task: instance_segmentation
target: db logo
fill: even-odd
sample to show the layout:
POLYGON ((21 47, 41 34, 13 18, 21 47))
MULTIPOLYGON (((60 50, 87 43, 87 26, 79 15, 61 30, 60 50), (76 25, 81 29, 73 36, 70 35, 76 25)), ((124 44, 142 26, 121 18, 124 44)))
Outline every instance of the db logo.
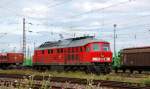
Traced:
POLYGON ((104 57, 103 53, 102 55, 101 53, 101 57, 104 57))

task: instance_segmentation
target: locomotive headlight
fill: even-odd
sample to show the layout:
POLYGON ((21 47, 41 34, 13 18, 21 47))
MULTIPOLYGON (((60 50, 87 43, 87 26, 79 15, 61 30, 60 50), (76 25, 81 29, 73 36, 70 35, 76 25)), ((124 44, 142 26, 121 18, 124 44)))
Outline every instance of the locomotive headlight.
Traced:
POLYGON ((93 61, 99 61, 101 59, 99 58, 92 58, 93 61))
POLYGON ((110 61, 110 58, 109 57, 103 58, 102 58, 95 57, 91 59, 94 61, 110 61))
POLYGON ((109 56, 108 58, 106 58, 107 61, 111 61, 110 60, 109 56))

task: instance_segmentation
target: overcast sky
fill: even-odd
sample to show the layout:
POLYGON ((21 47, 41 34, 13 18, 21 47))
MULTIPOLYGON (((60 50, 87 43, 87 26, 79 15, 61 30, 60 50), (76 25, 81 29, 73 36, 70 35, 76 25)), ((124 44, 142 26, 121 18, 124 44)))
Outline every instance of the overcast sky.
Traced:
POLYGON ((27 47, 29 46, 33 51, 33 47, 34 41, 36 46, 46 41, 52 41, 60 39, 59 34, 62 34, 66 38, 73 37, 74 33, 77 36, 83 36, 84 34, 95 35, 97 39, 102 39, 107 41, 111 43, 111 48, 113 51, 113 24, 117 24, 116 31, 117 35, 116 42, 117 50, 128 47, 143 46, 149 46, 150 44, 150 0, 1 0, 0 7, 0 29, 1 27, 0 34, 0 51, 8 51, 21 50, 22 38, 22 19, 25 18, 26 20, 27 43, 27 47))

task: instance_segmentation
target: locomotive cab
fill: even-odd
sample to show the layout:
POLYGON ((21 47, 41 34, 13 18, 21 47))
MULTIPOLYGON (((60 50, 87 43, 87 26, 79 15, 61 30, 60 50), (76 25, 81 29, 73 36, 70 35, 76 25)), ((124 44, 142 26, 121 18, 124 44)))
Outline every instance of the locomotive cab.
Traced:
POLYGON ((105 63, 105 62, 109 63, 112 62, 112 53, 110 49, 109 43, 99 42, 96 42, 86 45, 86 51, 90 61, 93 63, 97 63, 97 62, 101 63, 105 63))
POLYGON ((111 67, 110 64, 112 61, 112 53, 110 49, 110 46, 108 42, 94 42, 90 43, 85 46, 86 50, 84 51, 86 51, 84 55, 86 55, 84 59, 85 59, 86 62, 90 62, 92 65, 93 66, 89 68, 91 68, 90 70, 94 71, 99 74, 100 72, 103 73, 101 72, 105 73, 109 73, 111 71, 111 67))

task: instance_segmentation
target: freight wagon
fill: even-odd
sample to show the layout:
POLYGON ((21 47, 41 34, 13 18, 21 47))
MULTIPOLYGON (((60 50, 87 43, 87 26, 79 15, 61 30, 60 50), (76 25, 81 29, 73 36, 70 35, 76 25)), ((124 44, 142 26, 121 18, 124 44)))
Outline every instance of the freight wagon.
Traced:
POLYGON ((114 61, 115 67, 115 69, 116 73, 118 69, 124 70, 123 71, 124 73, 126 70, 130 70, 130 71, 132 74, 134 70, 138 71, 140 74, 142 71, 146 71, 150 70, 150 47, 136 47, 134 48, 127 48, 122 50, 119 55, 115 57, 114 61))
POLYGON ((0 68, 4 69, 5 68, 11 67, 16 65, 19 66, 17 65, 22 65, 22 64, 24 60, 23 61, 24 57, 23 53, 0 53, 0 68))
POLYGON ((110 64, 112 61, 112 51, 111 53, 109 42, 107 42, 103 40, 99 40, 97 39, 92 36, 84 36, 86 37, 82 37, 72 38, 61 40, 54 42, 46 42, 35 49, 33 57, 33 68, 40 69, 54 69, 54 68, 66 70, 80 70, 94 72, 99 74, 100 73, 109 73, 111 68, 110 64))

